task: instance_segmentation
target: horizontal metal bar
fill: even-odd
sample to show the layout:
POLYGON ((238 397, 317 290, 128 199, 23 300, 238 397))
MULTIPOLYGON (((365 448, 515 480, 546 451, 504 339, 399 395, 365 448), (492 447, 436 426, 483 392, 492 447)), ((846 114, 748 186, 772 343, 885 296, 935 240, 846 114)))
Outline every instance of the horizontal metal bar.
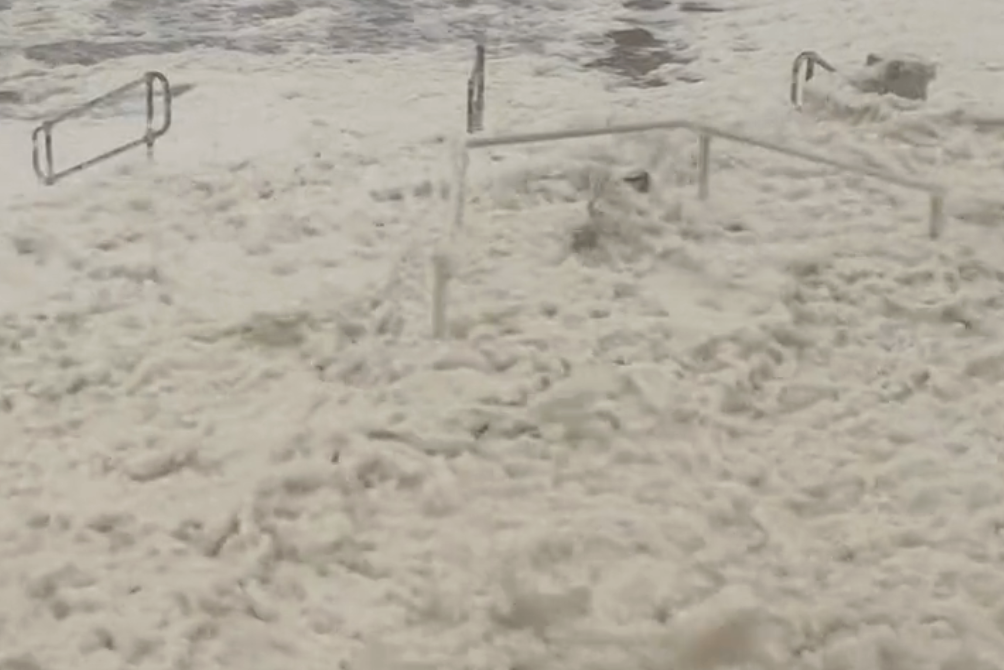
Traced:
POLYGON ((558 140, 676 129, 688 129, 700 134, 726 139, 843 170, 871 177, 907 188, 932 193, 943 193, 944 189, 939 185, 893 174, 868 167, 856 165, 806 151, 785 146, 720 128, 683 120, 663 121, 584 129, 565 130, 489 137, 470 137, 465 141, 468 149, 544 142, 558 140))
POLYGON ((84 113, 108 101, 121 96, 127 92, 147 83, 147 76, 144 77, 125 84, 105 94, 90 100, 51 118, 45 121, 43 125, 53 126, 71 118, 79 117, 84 113))
POLYGON ((147 143, 146 137, 144 137, 120 146, 73 166, 49 175, 45 179, 46 183, 50 185, 66 177, 86 169, 96 164, 119 155, 139 146, 143 145, 147 143))
POLYGON ((466 146, 471 149, 498 146, 536 143, 559 140, 611 135, 627 134, 657 130, 665 130, 689 127, 688 122, 681 120, 631 124, 598 128, 565 130, 497 136, 470 137, 466 141, 466 146))
POLYGON ((710 135, 757 147, 839 169, 860 174, 882 180, 910 189, 920 190, 931 193, 941 193, 944 189, 936 184, 897 175, 884 171, 864 166, 857 165, 834 159, 815 153, 782 145, 770 141, 752 137, 731 131, 701 124, 688 123, 687 127, 696 132, 710 135))

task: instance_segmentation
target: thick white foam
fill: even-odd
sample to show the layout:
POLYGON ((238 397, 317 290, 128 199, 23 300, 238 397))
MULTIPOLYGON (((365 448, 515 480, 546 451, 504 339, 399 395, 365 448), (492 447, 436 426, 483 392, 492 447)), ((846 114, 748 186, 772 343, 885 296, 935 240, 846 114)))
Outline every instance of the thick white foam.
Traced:
MULTIPOLYGON (((994 125, 1001 6, 997 2, 818 3, 777 0, 695 21, 703 83, 637 91, 549 58, 492 60, 489 73, 488 132, 521 131, 614 119, 690 116, 948 185, 950 221, 942 241, 925 238, 926 203, 919 195, 742 146, 715 142, 711 202, 695 201, 695 138, 679 133, 472 153, 470 201, 463 233, 453 240, 450 341, 430 342, 429 259, 448 226, 449 146, 461 130, 466 55, 266 59, 205 52, 50 71, 8 81, 25 92, 24 118, 40 116, 155 67, 194 89, 177 99, 177 124, 149 166, 140 152, 47 188, 32 183, 25 120, 0 124, 3 163, 0 259, 0 492, 0 666, 97 668, 460 667, 630 665, 711 668, 750 663, 805 668, 998 667, 1002 661, 1004 485, 1000 476, 1000 212, 995 186, 1003 155, 994 125), (905 49, 935 58, 941 67, 929 103, 913 112, 855 96, 821 75, 806 113, 791 111, 785 97, 791 57, 813 47, 840 65, 858 63, 872 50, 905 49), (640 167, 651 172, 653 189, 643 196, 614 178, 640 167)), ((57 150, 79 152, 130 136, 143 121, 126 108, 123 118, 67 123, 57 129, 57 150)))

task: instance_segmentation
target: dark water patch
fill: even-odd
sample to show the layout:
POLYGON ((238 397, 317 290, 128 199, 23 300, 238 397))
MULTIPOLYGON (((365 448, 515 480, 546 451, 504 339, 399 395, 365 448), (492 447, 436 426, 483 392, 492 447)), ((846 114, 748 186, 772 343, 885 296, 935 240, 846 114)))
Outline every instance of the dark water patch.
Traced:
POLYGON ((91 66, 110 59, 139 55, 148 55, 154 53, 175 53, 183 51, 191 46, 184 41, 162 44, 141 41, 95 42, 80 40, 67 40, 28 46, 24 51, 25 57, 48 66, 77 65, 91 66))
MULTIPOLYGON (((106 0, 104 5, 88 10, 89 20, 97 19, 97 29, 86 35, 70 34, 25 48, 24 56, 46 66, 79 65, 89 66, 124 57, 169 54, 202 48, 267 55, 300 52, 316 54, 379 54, 413 50, 430 50, 446 45, 462 45, 487 34, 491 44, 491 55, 554 53, 555 42, 580 40, 577 51, 585 48, 593 60, 586 66, 611 71, 637 86, 657 86, 665 83, 656 72, 662 65, 691 63, 683 22, 674 22, 685 12, 719 11, 704 0, 619 0, 631 16, 630 23, 617 24, 602 36, 596 32, 575 36, 568 28, 571 17, 565 2, 543 3, 538 0, 439 0, 435 3, 400 0, 106 0), (306 11, 314 11, 313 21, 283 21, 306 11)), ((6 6, 13 0, 0 0, 6 6)))
MULTIPOLYGON (((89 65, 127 56, 169 54, 192 48, 205 47, 260 54, 287 53, 293 49, 322 54, 385 53, 415 48, 435 48, 444 44, 468 41, 484 34, 483 7, 496 5, 504 0, 445 0, 455 10, 446 16, 433 15, 429 6, 405 0, 353 0, 335 7, 330 0, 259 0, 250 3, 227 0, 111 0, 89 12, 90 18, 99 20, 99 28, 84 38, 63 39, 30 47, 25 56, 48 65, 80 64, 89 65), (317 21, 301 27, 277 24, 274 30, 269 24, 317 9, 317 21), (247 37, 233 37, 238 30, 247 37)), ((554 37, 542 29, 527 36, 524 31, 513 31, 517 39, 508 42, 500 51, 526 51, 527 42, 540 48, 554 37)), ((505 5, 517 15, 518 24, 539 11, 532 1, 508 0, 505 5)))
POLYGON ((187 3, 187 0, 160 0, 156 2, 151 2, 151 0, 111 0, 107 7, 111 15, 122 17, 127 17, 139 14, 149 13, 157 9, 166 9, 177 8, 187 3))
POLYGON ((410 44, 421 43, 422 36, 415 27, 414 16, 409 6, 404 3, 385 0, 373 0, 373 3, 357 5, 349 15, 330 25, 327 32, 328 44, 338 51, 383 51, 393 48, 394 44, 410 44))
MULTIPOLYGON (((605 35, 607 43, 603 47, 606 51, 606 55, 589 63, 587 67, 604 69, 626 79, 629 84, 641 87, 654 87, 666 85, 667 81, 656 72, 665 65, 687 65, 696 59, 684 38, 682 21, 666 20, 667 15, 671 17, 687 11, 699 11, 703 7, 710 7, 699 0, 687 0, 682 3, 678 0, 622 0, 621 4, 623 8, 632 12, 631 19, 625 27, 608 31, 605 35), (672 41, 665 39, 666 34, 675 37, 672 41)), ((674 79, 689 81, 680 75, 674 79)))
POLYGON ((613 43, 606 56, 588 63, 587 67, 604 69, 626 78, 634 85, 642 87, 653 87, 663 86, 668 83, 662 78, 652 73, 666 64, 686 64, 692 62, 694 58, 681 49, 675 50, 664 40, 656 38, 650 31, 640 27, 633 27, 606 32, 606 37, 613 43))
POLYGON ((9 89, 0 89, 0 119, 15 119, 19 118, 18 112, 25 101, 25 97, 20 91, 9 89))
MULTIPOLYGON (((427 10, 420 11, 416 3, 390 0, 372 0, 352 5, 351 10, 332 19, 327 30, 327 51, 338 53, 384 53, 416 48, 433 48, 446 44, 467 44, 488 34, 498 35, 486 26, 486 20, 480 12, 485 6, 493 6, 500 3, 474 0, 446 0, 455 11, 430 17, 427 10)), ((512 23, 519 26, 533 26, 529 29, 505 30, 503 40, 493 40, 492 51, 493 55, 539 53, 555 41, 554 34, 539 24, 533 24, 533 18, 539 10, 536 1, 508 0, 505 5, 512 23)))
MULTIPOLYGON (((433 48, 446 44, 464 44, 482 38, 486 33, 486 20, 477 10, 497 3, 472 0, 449 0, 448 4, 457 9, 468 10, 437 16, 433 19, 416 11, 414 3, 383 0, 353 5, 352 11, 332 19, 327 30, 326 50, 335 53, 384 53, 416 48, 433 48)), ((494 40, 491 52, 495 55, 518 53, 542 53, 547 45, 555 41, 554 34, 537 25, 537 29, 505 31, 503 40, 494 40)), ((511 13, 513 24, 531 24, 536 5, 518 0, 509 0, 506 6, 511 13)), ((487 34, 494 35, 489 28, 487 34)))
POLYGON ((287 18, 297 15, 304 7, 299 3, 292 0, 277 0, 272 2, 257 3, 246 6, 239 6, 234 9, 236 16, 242 19, 256 22, 287 18))
MULTIPOLYGON (((22 50, 24 57, 44 65, 54 67, 68 65, 92 66, 111 60, 135 56, 174 54, 200 48, 206 48, 262 55, 286 54, 297 43, 286 36, 250 36, 235 38, 209 34, 196 36, 172 39, 118 39, 87 41, 83 40, 61 40, 33 45, 22 50)), ((388 53, 402 50, 402 44, 424 45, 432 49, 438 43, 426 40, 422 34, 405 30, 390 30, 370 24, 363 24, 351 29, 336 25, 327 31, 327 38, 320 44, 313 45, 315 52, 334 54, 369 53, 388 53)), ((476 23, 469 26, 459 25, 450 43, 472 42, 481 33, 476 23)), ((516 45, 506 45, 505 51, 532 52, 545 43, 543 39, 536 43, 527 42, 516 45)))
POLYGON ((181 96, 189 92, 194 89, 197 85, 190 83, 183 83, 179 84, 171 84, 171 90, 172 98, 176 98, 181 96))
POLYGON ((12 0, 0 0, 0 11, 9 10, 12 8, 12 0))
POLYGON ((283 46, 274 40, 257 38, 253 39, 240 39, 206 36, 187 39, 167 40, 123 40, 103 42, 91 42, 80 40, 67 40, 34 45, 23 50, 25 57, 48 66, 80 65, 91 66, 109 60, 134 56, 178 53, 197 48, 215 48, 223 50, 255 53, 260 54, 278 54, 284 51, 283 46))
POLYGON ((646 11, 654 11, 664 9, 670 6, 673 3, 668 0, 628 0, 622 4, 627 9, 646 11))
POLYGON ((100 20, 103 25, 100 35, 110 38, 120 38, 135 34, 153 35, 161 39, 197 39, 202 43, 211 38, 220 39, 230 36, 235 29, 260 26, 273 20, 290 18, 311 7, 324 6, 326 0, 269 0, 233 5, 222 2, 206 2, 202 0, 111 0, 106 6, 92 10, 91 16, 100 20))
POLYGON ((679 10, 684 13, 716 13, 723 12, 724 8, 704 2, 696 1, 687 1, 680 4, 679 10))

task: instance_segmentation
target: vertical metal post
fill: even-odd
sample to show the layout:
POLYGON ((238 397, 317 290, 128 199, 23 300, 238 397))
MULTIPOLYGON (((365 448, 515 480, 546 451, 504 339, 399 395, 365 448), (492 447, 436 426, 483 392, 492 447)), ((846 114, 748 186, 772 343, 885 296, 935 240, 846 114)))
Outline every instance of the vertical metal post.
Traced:
POLYGON ((146 94, 146 132, 145 136, 146 152, 148 160, 153 160, 154 134, 153 124, 154 116, 154 76, 149 72, 145 74, 146 94))
POLYGON ((472 134, 483 130, 485 99, 485 85, 486 51, 484 43, 480 41, 475 48, 475 62, 467 83, 467 133, 472 134))
MULTIPOLYGON (((801 74, 802 64, 805 59, 805 54, 799 54, 795 59, 792 67, 790 89, 790 100, 793 106, 797 109, 801 109, 801 96, 800 92, 801 86, 801 74)), ((811 75, 812 61, 808 60, 806 80, 811 75)))
POLYGON ((44 149, 46 165, 46 184, 50 185, 54 179, 54 151, 52 133, 52 128, 51 124, 45 124, 44 133, 44 149))
POLYGON ((447 334, 448 287, 451 276, 450 260, 445 250, 435 252, 432 259, 432 310, 431 315, 432 335, 434 339, 444 339, 447 334))
POLYGON ((707 200, 710 194, 710 164, 711 136, 702 132, 699 136, 698 177, 698 193, 700 201, 707 200))
POLYGON ((486 48, 483 42, 479 42, 476 48, 476 60, 479 73, 477 89, 477 106, 478 110, 477 121, 477 131, 479 132, 484 129, 484 120, 486 100, 486 48))
MULTIPOLYGON (((467 116, 467 133, 472 134, 482 131, 484 126, 486 49, 483 41, 479 39, 475 47, 475 62, 467 82, 466 112, 467 116)), ((450 260, 445 251, 433 254, 432 265, 432 334, 434 339, 444 339, 447 333, 448 287, 451 276, 450 260)), ((466 184, 469 161, 468 148, 464 142, 453 152, 453 165, 454 171, 452 215, 450 238, 463 226, 464 213, 466 201, 466 184)))
POLYGON ((929 238, 934 239, 939 238, 943 230, 945 221, 944 200, 944 193, 932 193, 930 198, 929 225, 929 238))
POLYGON ((465 144, 461 144, 454 152, 453 159, 453 192, 451 232, 455 232, 463 227, 465 211, 467 187, 467 178, 469 166, 469 152, 465 144))

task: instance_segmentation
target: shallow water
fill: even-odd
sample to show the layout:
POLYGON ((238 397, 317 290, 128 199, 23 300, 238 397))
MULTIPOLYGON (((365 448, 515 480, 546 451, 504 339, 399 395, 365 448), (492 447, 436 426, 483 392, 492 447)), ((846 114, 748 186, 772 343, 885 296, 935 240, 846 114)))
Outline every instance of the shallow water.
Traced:
POLYGON ((547 53, 565 56, 585 67, 603 67, 647 86, 665 82, 651 73, 666 63, 687 63, 694 59, 687 37, 686 17, 715 7, 700 3, 673 3, 663 0, 597 0, 589 3, 570 0, 437 0, 410 3, 403 0, 271 0, 249 3, 226 0, 118 0, 72 3, 25 0, 0 0, 6 20, 0 28, 0 56, 14 52, 46 66, 91 65, 126 56, 181 52, 204 47, 259 54, 300 53, 375 53, 412 49, 436 48, 482 37, 489 41, 493 52, 547 53))

